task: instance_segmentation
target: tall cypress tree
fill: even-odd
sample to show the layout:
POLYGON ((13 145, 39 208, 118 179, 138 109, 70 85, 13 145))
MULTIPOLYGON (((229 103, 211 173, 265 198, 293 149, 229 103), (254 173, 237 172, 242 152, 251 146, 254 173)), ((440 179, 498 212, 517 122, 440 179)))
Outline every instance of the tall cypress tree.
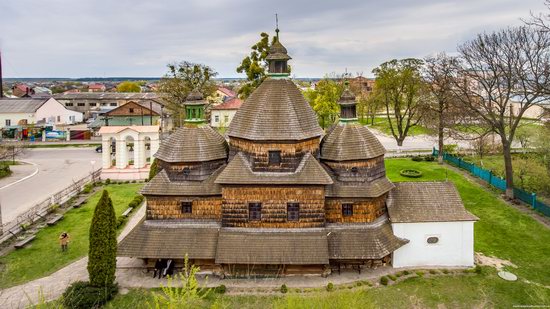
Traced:
POLYGON ((103 190, 102 195, 96 206, 89 233, 89 257, 87 269, 89 274, 90 285, 99 287, 112 285, 115 279, 117 242, 116 237, 116 216, 112 202, 107 191, 103 190))

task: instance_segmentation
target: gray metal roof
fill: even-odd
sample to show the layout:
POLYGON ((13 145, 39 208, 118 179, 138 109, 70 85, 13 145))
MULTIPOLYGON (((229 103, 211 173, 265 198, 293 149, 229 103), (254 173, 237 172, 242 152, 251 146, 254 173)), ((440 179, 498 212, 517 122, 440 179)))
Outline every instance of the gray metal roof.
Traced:
POLYGON ((37 111, 48 99, 8 99, 2 98, 4 99, 0 99, 0 113, 33 113, 37 111))
POLYGON ((180 162, 201 162, 227 158, 227 143, 222 135, 207 125, 196 127, 185 127, 179 128, 166 139, 162 141, 158 151, 154 156, 162 161, 175 163, 180 162))

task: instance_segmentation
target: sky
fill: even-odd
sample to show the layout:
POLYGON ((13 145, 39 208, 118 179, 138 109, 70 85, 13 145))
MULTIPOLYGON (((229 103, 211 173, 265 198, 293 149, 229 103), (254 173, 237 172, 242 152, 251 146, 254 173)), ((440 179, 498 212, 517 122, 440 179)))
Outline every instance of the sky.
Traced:
POLYGON ((340 0, 336 1, 322 0, 313 1, 293 0, 265 1, 255 0, 115 0, 0 0, 0 47, 4 77, 160 77, 167 72, 166 64, 177 61, 188 61, 206 64, 216 70, 220 77, 243 77, 235 69, 257 41, 261 32, 275 33, 275 12, 279 15, 280 38, 293 59, 290 63, 295 77, 321 77, 331 73, 341 74, 346 70, 354 75, 372 76, 372 69, 387 60, 414 57, 420 58, 442 51, 454 54, 458 45, 475 37, 477 33, 494 31, 509 26, 522 25, 521 18, 528 18, 530 12, 547 12, 542 0, 340 0))

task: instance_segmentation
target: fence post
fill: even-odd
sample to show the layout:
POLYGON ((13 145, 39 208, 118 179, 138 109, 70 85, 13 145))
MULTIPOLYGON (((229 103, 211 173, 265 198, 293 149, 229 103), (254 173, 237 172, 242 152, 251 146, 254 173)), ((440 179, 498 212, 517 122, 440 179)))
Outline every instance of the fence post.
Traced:
POLYGON ((532 192, 532 206, 534 210, 536 207, 536 193, 534 192, 532 192))
POLYGON ((492 171, 489 171, 489 179, 488 180, 490 181, 488 181, 491 186, 492 184, 492 180, 493 176, 492 171))

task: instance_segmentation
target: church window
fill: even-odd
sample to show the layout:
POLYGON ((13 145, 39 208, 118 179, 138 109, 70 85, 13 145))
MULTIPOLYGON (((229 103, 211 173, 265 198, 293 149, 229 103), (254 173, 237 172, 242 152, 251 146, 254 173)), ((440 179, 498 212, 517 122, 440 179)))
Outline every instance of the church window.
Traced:
POLYGON ((353 204, 349 203, 345 203, 343 204, 342 205, 342 216, 346 217, 348 216, 352 216, 353 214, 353 204))
POLYGON ((268 153, 269 165, 279 165, 281 162, 281 151, 269 151, 268 153))
POLYGON ((252 221, 260 221, 261 219, 261 203, 249 203, 249 220, 252 221))
POLYGON ((181 204, 181 211, 182 213, 186 213, 188 214, 192 213, 192 202, 190 201, 182 201, 181 204))
POLYGON ((300 214, 299 213, 299 203, 287 203, 287 220, 290 221, 299 221, 300 214))

